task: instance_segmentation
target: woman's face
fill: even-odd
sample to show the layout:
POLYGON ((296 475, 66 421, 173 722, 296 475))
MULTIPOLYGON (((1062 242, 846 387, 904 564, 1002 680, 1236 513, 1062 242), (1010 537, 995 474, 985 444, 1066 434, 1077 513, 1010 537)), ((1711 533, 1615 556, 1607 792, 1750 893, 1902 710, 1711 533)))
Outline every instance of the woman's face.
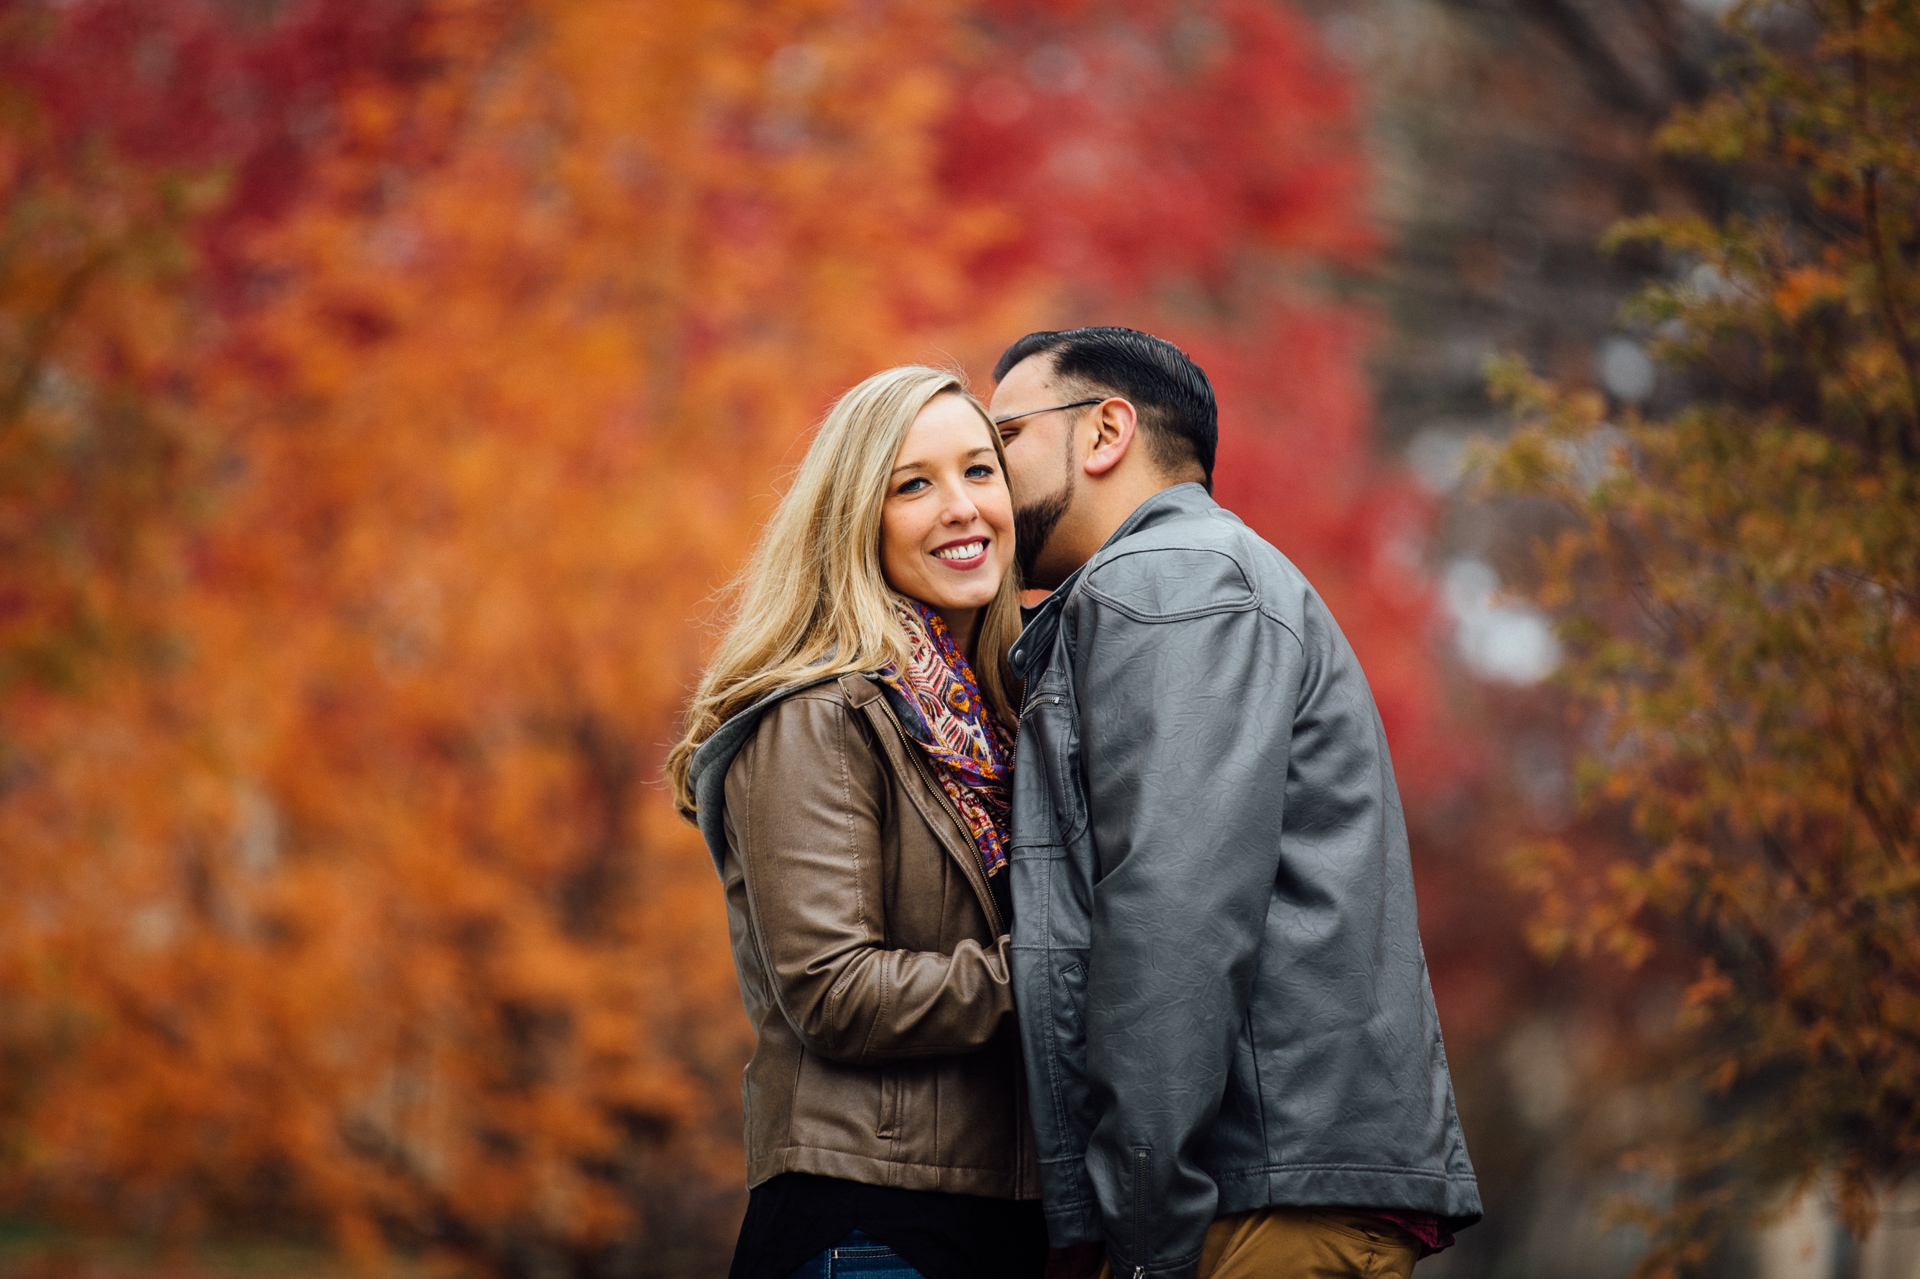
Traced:
POLYGON ((992 601, 1013 560, 1014 544, 1011 496, 984 419, 963 398, 949 393, 934 397, 915 418, 895 459, 882 514, 881 564, 891 588, 940 612, 958 644, 970 648, 978 623, 979 611, 992 601))

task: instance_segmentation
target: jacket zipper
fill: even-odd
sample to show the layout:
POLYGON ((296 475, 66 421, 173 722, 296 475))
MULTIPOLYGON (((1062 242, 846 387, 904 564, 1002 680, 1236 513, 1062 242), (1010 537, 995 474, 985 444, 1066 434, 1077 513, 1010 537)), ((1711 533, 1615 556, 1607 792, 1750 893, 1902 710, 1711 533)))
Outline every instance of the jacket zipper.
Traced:
POLYGON ((1134 1248, 1136 1259, 1136 1266, 1133 1272, 1133 1279, 1145 1279, 1147 1272, 1145 1265, 1145 1217, 1146 1179, 1148 1174, 1149 1150, 1137 1147, 1134 1151, 1134 1248))
MULTIPOLYGON (((978 870, 980 859, 978 844, 951 799, 933 776, 914 743, 888 707, 885 712, 908 757, 930 790, 934 793, 973 851, 973 867, 978 870)), ((1000 917, 997 903, 993 900, 991 887, 988 886, 982 900, 996 935, 1005 929, 1005 922, 1000 917)), ((980 878, 986 878, 982 869, 980 878)))

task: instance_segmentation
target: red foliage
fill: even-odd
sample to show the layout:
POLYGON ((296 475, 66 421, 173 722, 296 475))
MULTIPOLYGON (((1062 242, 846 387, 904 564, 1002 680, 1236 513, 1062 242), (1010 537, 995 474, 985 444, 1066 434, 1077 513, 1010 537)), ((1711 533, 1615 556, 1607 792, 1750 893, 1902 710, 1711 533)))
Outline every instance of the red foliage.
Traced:
POLYGON ((1286 9, 1252 0, 1193 6, 1143 0, 1114 7, 1056 3, 987 5, 986 41, 972 50, 960 108, 951 118, 943 179, 953 189, 1004 200, 1020 213, 1023 235, 982 258, 988 275, 1038 265, 1073 288, 1142 293, 1186 278, 1208 287, 1230 287, 1249 255, 1271 250, 1320 267, 1357 264, 1375 247, 1363 206, 1365 167, 1356 140, 1351 83, 1323 55, 1307 22, 1286 9))
POLYGON ((1351 81, 1321 51, 1311 26, 1291 10, 1250 0, 1196 6, 1141 0, 1109 7, 1058 0, 1050 4, 989 3, 946 134, 945 184, 979 199, 1000 199, 1019 212, 1022 234, 984 249, 971 268, 985 289, 1038 272, 1053 282, 1055 324, 1120 323, 1153 331, 1182 345, 1207 369, 1223 409, 1216 495, 1300 564, 1328 599, 1364 663, 1391 737, 1403 785, 1427 795, 1460 778, 1465 761, 1442 743, 1429 640, 1431 601, 1419 567, 1432 506, 1414 487, 1384 474, 1369 444, 1370 401, 1362 363, 1370 336, 1369 317, 1313 294, 1309 273, 1365 266, 1379 246, 1365 207, 1366 172, 1351 81))
POLYGON ((221 203, 199 224, 198 244, 219 283, 231 285, 239 238, 250 229, 285 214, 300 196, 313 159, 336 138, 334 115, 344 94, 373 83, 418 83, 428 72, 419 43, 422 8, 418 0, 303 0, 275 19, 246 20, 210 0, 95 0, 65 6, 9 0, 0 7, 0 28, 13 37, 0 42, 0 84, 31 100, 46 159, 72 161, 97 148, 154 173, 219 173, 230 187, 221 203))
POLYGON ((424 1243, 500 1268, 543 1255, 588 1268, 621 1231, 672 1240, 688 1187, 727 1185, 739 1020, 712 871, 650 783, 704 641, 698 620, 826 399, 878 366, 953 354, 978 371, 1025 329, 1094 322, 1134 323, 1186 345, 1212 374, 1224 408, 1219 493, 1317 581, 1369 668, 1406 782, 1421 791, 1443 782, 1416 552, 1429 512, 1369 451, 1365 317, 1315 295, 1313 273, 1364 263, 1372 250, 1350 91, 1299 18, 1266 2, 860 6, 816 0, 634 4, 624 0, 317 0, 280 7, 164 0, 15 1, 2 10, 0 222, 45 250, 0 271, 0 363, 18 392, 0 418, 0 1007, 0 1150, 0 1196, 16 1209, 91 1211, 115 1226, 183 1231, 247 1222, 329 1227, 346 1244, 424 1243))

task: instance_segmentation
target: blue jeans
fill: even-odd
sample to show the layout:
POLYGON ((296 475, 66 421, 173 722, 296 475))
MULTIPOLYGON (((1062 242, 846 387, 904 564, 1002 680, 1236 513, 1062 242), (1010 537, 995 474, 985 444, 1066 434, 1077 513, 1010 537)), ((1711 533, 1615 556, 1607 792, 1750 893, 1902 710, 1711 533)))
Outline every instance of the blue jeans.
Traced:
POLYGON ((822 1251, 792 1272, 788 1279, 838 1279, 842 1276, 860 1276, 864 1279, 925 1279, 924 1275, 901 1258, 890 1248, 858 1230, 853 1230, 832 1247, 822 1251))

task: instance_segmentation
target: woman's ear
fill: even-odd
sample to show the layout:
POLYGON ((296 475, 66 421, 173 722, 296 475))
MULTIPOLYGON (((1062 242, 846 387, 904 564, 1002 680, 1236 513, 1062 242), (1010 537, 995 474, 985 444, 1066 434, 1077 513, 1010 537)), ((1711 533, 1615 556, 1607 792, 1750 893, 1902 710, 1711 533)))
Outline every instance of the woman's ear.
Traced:
POLYGON ((1092 447, 1083 465, 1087 475, 1103 476, 1118 465, 1128 452, 1137 432, 1137 416, 1133 405, 1125 399, 1113 397, 1100 402, 1092 416, 1092 447))

